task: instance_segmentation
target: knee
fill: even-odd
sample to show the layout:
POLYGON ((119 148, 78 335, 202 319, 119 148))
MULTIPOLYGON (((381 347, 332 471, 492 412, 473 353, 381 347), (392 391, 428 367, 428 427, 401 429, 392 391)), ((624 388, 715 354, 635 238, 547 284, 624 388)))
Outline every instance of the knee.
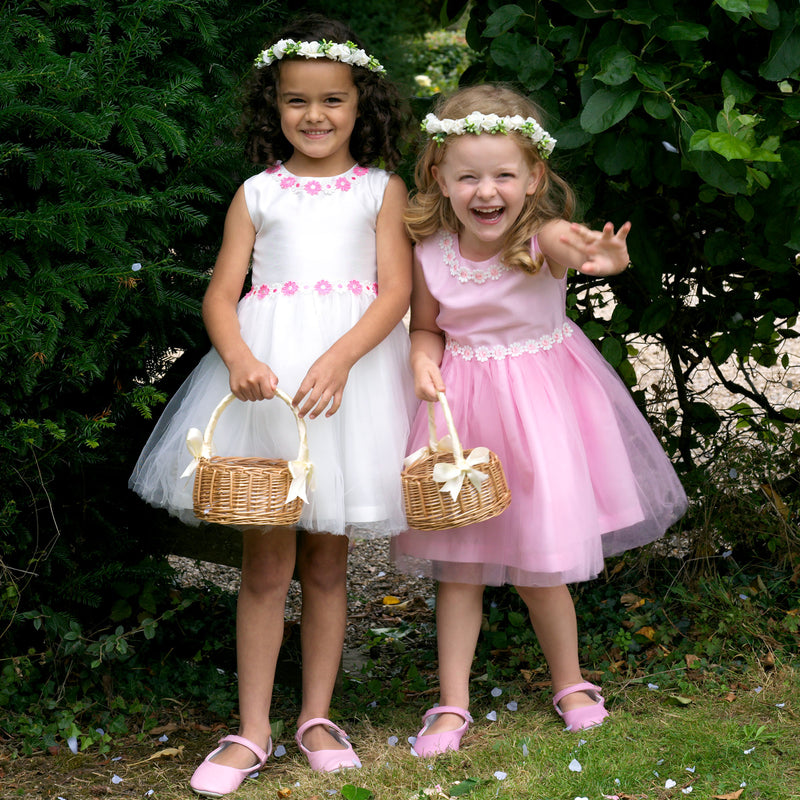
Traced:
POLYGON ((291 550, 260 548, 245 549, 242 565, 241 578, 241 591, 251 594, 262 596, 287 593, 293 574, 295 559, 295 553, 291 550))
POLYGON ((344 537, 324 536, 324 541, 305 541, 298 554, 298 575, 304 591, 311 590, 318 590, 326 593, 343 589, 346 585, 347 555, 347 548, 348 540, 344 537))

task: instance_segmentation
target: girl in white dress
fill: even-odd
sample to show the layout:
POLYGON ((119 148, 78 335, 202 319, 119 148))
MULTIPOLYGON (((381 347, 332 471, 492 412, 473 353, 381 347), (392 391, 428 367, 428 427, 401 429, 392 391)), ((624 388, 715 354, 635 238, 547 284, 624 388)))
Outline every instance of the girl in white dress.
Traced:
POLYGON ((193 524, 191 478, 181 478, 191 457, 184 444, 188 429, 205 425, 218 401, 230 391, 240 400, 222 414, 213 439, 217 455, 294 458, 298 436, 285 405, 271 400, 279 384, 307 421, 313 483, 298 527, 243 530, 244 551, 237 623, 237 651, 241 726, 238 736, 226 736, 193 774, 191 785, 200 794, 217 797, 235 790, 246 776, 262 768, 271 750, 270 708, 276 662, 282 638, 286 594, 296 566, 303 592, 302 626, 303 692, 296 742, 314 769, 328 772, 361 766, 344 732, 327 718, 345 635, 347 538, 390 535, 405 529, 400 476, 410 416, 415 404, 408 362, 408 337, 402 322, 411 291, 411 247, 401 219, 408 193, 400 177, 370 165, 379 159, 390 170, 399 160, 395 140, 401 125, 397 94, 378 62, 363 51, 353 33, 344 25, 314 15, 289 25, 256 60, 245 113, 248 156, 267 168, 237 190, 227 215, 221 248, 203 303, 203 315, 213 346, 166 408, 137 464, 129 485, 144 499, 193 524), (251 265, 251 288, 241 297, 251 265))

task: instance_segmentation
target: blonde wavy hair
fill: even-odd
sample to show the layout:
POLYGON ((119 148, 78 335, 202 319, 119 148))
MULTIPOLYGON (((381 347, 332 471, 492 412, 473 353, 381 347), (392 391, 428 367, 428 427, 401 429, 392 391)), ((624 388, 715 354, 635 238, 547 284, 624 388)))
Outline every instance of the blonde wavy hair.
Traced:
MULTIPOLYGON (((540 269, 543 259, 540 253, 534 258, 531 254, 530 241, 547 221, 560 218, 571 220, 575 207, 575 196, 568 184, 550 168, 548 162, 541 159, 535 143, 515 132, 509 132, 516 140, 530 168, 541 163, 542 176, 533 195, 526 196, 521 213, 509 231, 502 249, 501 257, 504 265, 534 274, 540 269)), ((410 236, 416 243, 443 229, 457 235, 461 227, 448 198, 443 195, 431 169, 445 159, 449 145, 455 137, 449 136, 440 145, 429 139, 416 166, 415 177, 416 189, 404 214, 404 221, 410 236)), ((495 84, 483 84, 459 90, 449 98, 439 102, 435 110, 436 117, 458 119, 476 111, 485 114, 530 117, 541 120, 541 111, 532 101, 510 88, 495 84)))

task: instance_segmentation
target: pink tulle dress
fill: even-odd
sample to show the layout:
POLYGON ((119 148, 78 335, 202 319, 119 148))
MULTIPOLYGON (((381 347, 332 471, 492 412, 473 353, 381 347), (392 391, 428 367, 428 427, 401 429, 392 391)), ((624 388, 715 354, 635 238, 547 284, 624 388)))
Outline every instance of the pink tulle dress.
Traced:
MULTIPOLYGON (((492 585, 551 586, 587 580, 600 574, 604 558, 658 539, 686 511, 686 495, 667 456, 622 381, 565 311, 566 278, 555 279, 545 263, 536 276, 505 267, 498 259, 472 263, 460 255, 457 236, 442 232, 417 245, 416 252, 430 291, 440 305, 437 323, 447 338, 441 369, 456 427, 465 449, 484 445, 499 455, 513 496, 509 508, 496 518, 453 530, 431 532, 405 531, 392 542, 392 557, 400 570, 428 575, 442 581, 492 585)), ((413 452, 428 442, 427 410, 423 403, 413 423, 407 452, 413 452)), ((438 436, 447 433, 441 410, 437 410, 438 436)))

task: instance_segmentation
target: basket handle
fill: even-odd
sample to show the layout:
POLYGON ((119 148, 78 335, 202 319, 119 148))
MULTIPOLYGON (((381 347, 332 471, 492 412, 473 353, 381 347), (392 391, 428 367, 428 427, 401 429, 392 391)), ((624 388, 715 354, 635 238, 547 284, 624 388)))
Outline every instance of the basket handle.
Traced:
POLYGON ((436 392, 443 411, 449 434, 438 441, 436 437, 435 406, 433 402, 428 401, 429 447, 424 447, 407 457, 403 462, 407 468, 422 457, 435 453, 453 452, 454 463, 439 462, 434 465, 432 473, 433 480, 443 484, 440 492, 449 492, 454 503, 462 488, 465 476, 479 492, 481 485, 489 476, 475 468, 476 464, 487 463, 490 459, 490 451, 485 447, 477 447, 472 449, 465 459, 449 405, 443 392, 436 392))
MULTIPOLYGON (((281 399, 290 409, 295 417, 300 441, 298 455, 296 459, 287 463, 293 478, 286 501, 286 504, 299 497, 307 504, 306 487, 312 475, 313 466, 309 459, 309 455, 306 422, 299 414, 290 397, 280 389, 275 389, 275 396, 281 399)), ((181 477, 187 477, 194 472, 201 458, 211 458, 213 446, 213 435, 220 416, 227 406, 236 399, 234 393, 230 393, 221 400, 212 413, 204 433, 195 428, 190 429, 187 435, 187 446, 194 458, 181 477)))

